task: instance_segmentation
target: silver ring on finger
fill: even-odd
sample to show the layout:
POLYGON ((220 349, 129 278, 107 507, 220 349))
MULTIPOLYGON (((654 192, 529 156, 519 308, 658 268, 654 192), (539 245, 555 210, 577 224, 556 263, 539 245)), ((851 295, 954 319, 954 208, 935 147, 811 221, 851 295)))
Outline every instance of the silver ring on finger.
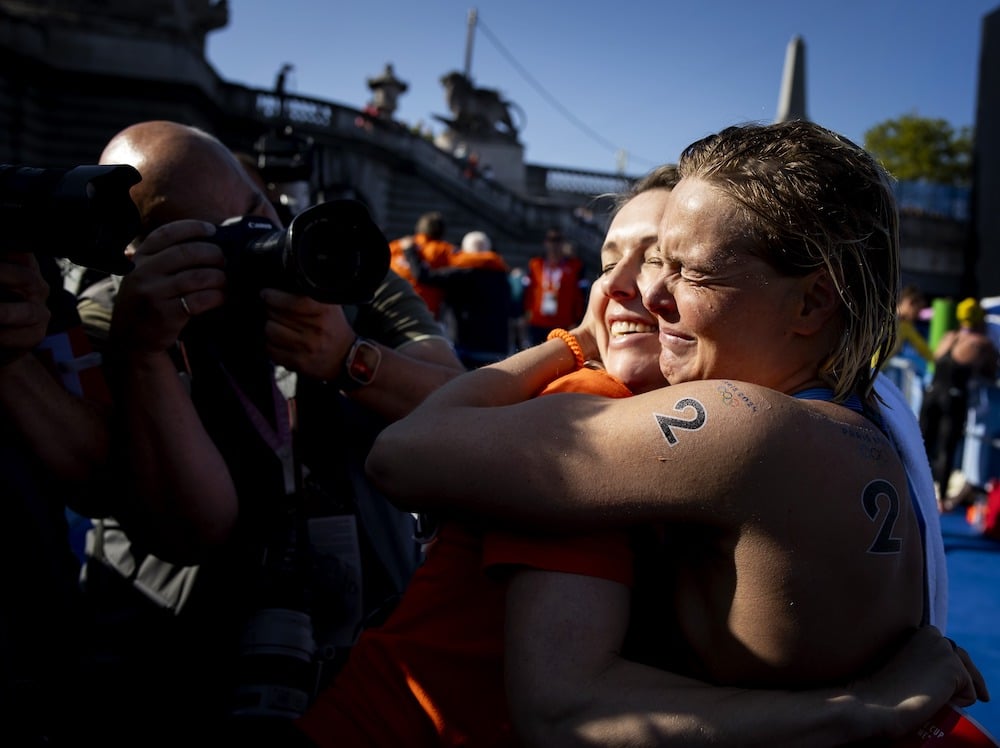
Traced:
POLYGON ((186 315, 189 317, 194 316, 186 300, 185 296, 181 295, 179 298, 182 307, 186 315))

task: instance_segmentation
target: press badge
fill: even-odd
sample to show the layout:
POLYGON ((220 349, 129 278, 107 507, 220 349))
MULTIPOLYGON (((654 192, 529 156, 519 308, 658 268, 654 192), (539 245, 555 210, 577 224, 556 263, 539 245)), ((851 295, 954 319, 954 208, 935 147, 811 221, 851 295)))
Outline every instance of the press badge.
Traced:
POLYGON ((558 307, 558 303, 556 294, 550 291, 544 291, 542 297, 540 307, 541 314, 545 316, 553 316, 557 313, 558 307))

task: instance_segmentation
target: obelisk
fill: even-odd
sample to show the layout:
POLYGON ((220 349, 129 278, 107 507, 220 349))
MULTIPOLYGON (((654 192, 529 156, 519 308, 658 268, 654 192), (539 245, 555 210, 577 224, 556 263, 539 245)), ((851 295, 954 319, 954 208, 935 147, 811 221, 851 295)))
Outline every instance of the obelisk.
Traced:
POLYGON ((805 120, 809 118, 806 112, 805 61, 805 46, 801 37, 796 34, 788 44, 780 94, 775 122, 782 122, 798 119, 805 120))

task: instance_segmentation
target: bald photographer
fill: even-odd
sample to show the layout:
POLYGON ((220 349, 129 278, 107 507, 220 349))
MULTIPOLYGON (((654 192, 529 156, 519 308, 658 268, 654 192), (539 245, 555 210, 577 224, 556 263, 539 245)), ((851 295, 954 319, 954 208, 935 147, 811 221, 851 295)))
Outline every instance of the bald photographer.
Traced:
MULTIPOLYGON (((117 443, 132 468, 112 513, 95 524, 85 586, 105 633, 100 681, 116 711, 114 744, 173 745, 181 735, 220 738, 237 730, 290 716, 339 665, 361 627, 390 610, 419 560, 413 516, 394 509, 366 483, 362 464, 369 444, 384 424, 410 412, 428 393, 464 370, 436 323, 408 284, 374 260, 359 259, 368 289, 353 296, 351 283, 325 296, 284 262, 294 243, 317 237, 334 254, 366 245, 374 258, 386 246, 361 205, 349 201, 318 217, 308 209, 284 228, 267 198, 226 146, 205 131, 172 122, 150 121, 127 127, 108 142, 100 162, 132 164, 143 178, 131 191, 142 221, 134 246, 134 266, 113 297, 107 352, 109 375, 120 417, 117 443), (292 653, 287 663, 301 678, 261 669, 262 640, 292 653), (295 373, 294 397, 287 399, 274 381, 278 366, 295 373), (255 217, 234 234, 227 219, 255 217), (282 244, 282 250, 258 246, 256 239, 282 244)), ((82 304, 80 313, 93 330, 108 315, 98 304, 82 304)), ((337 263, 337 257, 306 251, 306 265, 337 263)), ((337 270, 326 280, 337 285, 337 270)))

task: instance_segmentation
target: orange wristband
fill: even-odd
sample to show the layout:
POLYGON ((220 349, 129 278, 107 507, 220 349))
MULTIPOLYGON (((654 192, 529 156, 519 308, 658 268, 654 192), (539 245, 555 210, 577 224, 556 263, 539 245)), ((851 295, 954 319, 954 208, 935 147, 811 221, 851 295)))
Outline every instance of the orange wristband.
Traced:
POLYGON ((585 360, 582 348, 576 338, 565 329, 557 328, 550 331, 547 336, 546 340, 561 339, 575 356, 577 368, 581 368, 585 365, 585 360))

